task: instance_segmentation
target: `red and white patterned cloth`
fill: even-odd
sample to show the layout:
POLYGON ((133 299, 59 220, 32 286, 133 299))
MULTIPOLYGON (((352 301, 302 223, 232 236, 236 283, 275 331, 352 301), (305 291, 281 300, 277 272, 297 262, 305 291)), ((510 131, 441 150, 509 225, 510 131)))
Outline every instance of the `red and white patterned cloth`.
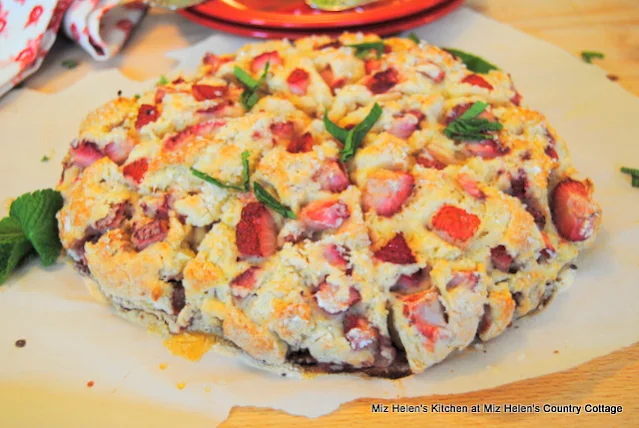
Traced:
POLYGON ((143 17, 148 7, 138 2, 128 2, 116 0, 0 0, 0 97, 38 69, 56 38, 61 24, 66 35, 73 39, 96 60, 107 60, 118 52, 128 37, 133 28, 143 17))

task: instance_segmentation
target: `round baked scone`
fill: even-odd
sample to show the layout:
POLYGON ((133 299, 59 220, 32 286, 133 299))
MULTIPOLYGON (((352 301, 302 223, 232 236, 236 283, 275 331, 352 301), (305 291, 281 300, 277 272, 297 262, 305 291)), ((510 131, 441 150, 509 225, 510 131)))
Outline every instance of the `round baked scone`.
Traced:
POLYGON ((65 202, 58 216, 62 244, 78 268, 94 280, 119 314, 173 334, 187 331, 209 334, 229 350, 251 358, 256 364, 281 371, 318 372, 360 371, 372 375, 395 377, 418 373, 478 340, 486 341, 500 334, 512 321, 546 304, 560 286, 570 282, 578 252, 592 244, 601 219, 600 207, 591 199, 592 183, 576 177, 565 145, 542 115, 523 106, 508 74, 498 70, 475 75, 456 56, 425 42, 347 33, 338 38, 318 37, 246 45, 234 55, 206 55, 195 76, 161 83, 141 96, 113 100, 86 117, 65 161, 59 189, 65 202))

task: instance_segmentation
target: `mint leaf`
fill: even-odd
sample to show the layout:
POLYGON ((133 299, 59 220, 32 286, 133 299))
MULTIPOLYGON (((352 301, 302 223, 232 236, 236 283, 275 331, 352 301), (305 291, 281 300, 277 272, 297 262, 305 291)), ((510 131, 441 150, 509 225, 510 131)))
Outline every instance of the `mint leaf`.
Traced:
POLYGON ((582 51, 581 54, 582 59, 587 63, 592 63, 592 59, 602 59, 604 58, 604 54, 600 52, 594 51, 582 51))
POLYGON ((205 173, 194 168, 190 168, 193 175, 207 182, 215 185, 219 187, 241 191, 249 191, 250 189, 249 180, 250 182, 250 172, 248 159, 250 156, 250 151, 244 151, 241 155, 242 162, 243 168, 243 182, 241 186, 232 184, 225 183, 205 173))
POLYGON ((417 35, 413 32, 411 32, 408 37, 410 40, 417 44, 420 44, 421 41, 417 35))
POLYGON ((253 187, 254 193, 258 201, 264 204, 280 214, 285 217, 291 219, 296 219, 296 217, 292 210, 286 206, 282 204, 274 197, 269 193, 266 190, 263 186, 256 182, 254 182, 253 187))
POLYGON ((72 59, 65 59, 67 60, 63 60, 61 64, 62 66, 68 69, 72 69, 76 67, 77 67, 78 63, 76 60, 72 59))
POLYGON ((10 218, 16 221, 21 227, 24 234, 33 246, 41 259, 43 265, 46 266, 53 264, 59 255, 62 247, 59 238, 58 225, 56 217, 56 213, 60 210, 63 204, 63 200, 60 193, 51 189, 46 189, 23 195, 13 202, 10 208, 10 218))
POLYGON ((442 48, 446 51, 456 56, 466 65, 467 69, 473 72, 481 74, 485 74, 492 70, 498 70, 498 67, 482 58, 472 54, 459 50, 451 48, 442 48))
POLYGON ((234 74, 237 79, 247 88, 252 89, 256 89, 259 85, 259 81, 255 80, 252 76, 238 66, 234 66, 234 74))
POLYGON ((479 115, 480 114, 487 108, 488 104, 480 101, 476 102, 462 114, 459 118, 459 119, 463 120, 473 118, 479 115))
POLYGON ((245 71, 235 65, 234 72, 235 77, 245 86, 245 89, 241 95, 240 101, 248 112, 255 105, 259 99, 258 91, 265 81, 267 76, 270 65, 270 62, 267 62, 262 74, 258 80, 256 80, 245 71))
POLYGON ((379 41, 380 42, 368 42, 356 44, 349 44, 344 46, 349 47, 355 48, 355 55, 360 58, 365 57, 370 51, 375 50, 377 53, 377 58, 381 57, 385 50, 385 46, 383 42, 379 41))
POLYGON ((249 162, 248 160, 250 156, 250 152, 247 150, 248 151, 244 151, 241 155, 243 167, 243 186, 245 191, 249 191, 250 189, 250 175, 249 162))
POLYGON ((624 167, 623 167, 619 170, 623 173, 628 174, 631 176, 631 183, 632 187, 639 187, 639 169, 624 167))
POLYGON ((169 82, 167 78, 163 75, 162 75, 156 84, 156 86, 159 85, 167 85, 169 82))
POLYGON ((346 139, 344 142, 344 146, 340 158, 342 162, 346 162, 351 159, 354 155, 365 135, 370 131, 382 114, 382 109, 376 102, 375 104, 365 119, 356 126, 350 130, 346 139))
POLYGON ((18 221, 9 217, 7 217, 0 221, 0 285, 4 282, 23 258, 34 249, 28 239, 24 234, 18 221))
POLYGON ((450 123, 443 131, 448 138, 459 141, 461 140, 476 141, 493 138, 488 132, 499 131, 504 127, 499 123, 490 121, 486 119, 476 117, 480 114, 487 108, 488 104, 481 102, 476 102, 463 114, 458 118, 450 123))
POLYGON ((329 111, 325 110, 325 114, 323 119, 324 125, 327 131, 334 137, 339 141, 344 144, 349 133, 349 130, 340 127, 328 118, 328 112, 329 111))

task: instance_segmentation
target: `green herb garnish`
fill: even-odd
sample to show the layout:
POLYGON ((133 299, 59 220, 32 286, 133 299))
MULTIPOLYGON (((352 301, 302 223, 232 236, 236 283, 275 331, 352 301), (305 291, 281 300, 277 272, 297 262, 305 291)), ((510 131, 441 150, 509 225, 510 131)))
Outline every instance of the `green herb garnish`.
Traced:
POLYGON ((420 44, 421 41, 417 35, 413 32, 411 32, 408 37, 410 40, 417 44, 420 44))
POLYGON ((163 75, 162 75, 158 81, 156 85, 167 85, 169 82, 167 78, 163 75))
POLYGON ((346 162, 352 158, 364 137, 372 128, 380 117, 382 113, 382 109, 376 102, 364 120, 356 126, 349 130, 340 127, 331 121, 328 117, 327 112, 325 112, 324 119, 324 123, 325 127, 330 134, 345 145, 340 154, 340 158, 342 162, 346 162))
POLYGON ((344 46, 355 48, 355 54, 358 58, 362 58, 366 56, 370 51, 374 50, 376 51, 377 59, 381 57, 385 50, 385 46, 383 42, 379 41, 380 42, 368 42, 356 44, 350 44, 344 46))
POLYGON ((241 154, 243 169, 243 180, 242 185, 237 185, 225 183, 203 172, 191 167, 191 171, 193 175, 207 182, 215 185, 221 188, 231 189, 240 191, 245 192, 250 190, 250 186, 249 184, 250 178, 250 174, 248 158, 250 157, 249 151, 245 151, 241 154))
POLYGON ((43 157, 42 155, 41 161, 42 163, 47 162, 50 160, 50 157, 45 155, 43 157))
POLYGON ((486 132, 502 130, 503 126, 499 123, 490 121, 486 119, 476 117, 485 110, 488 104, 481 102, 476 102, 463 114, 458 118, 450 123, 444 130, 444 134, 449 138, 455 140, 459 140, 478 141, 493 138, 486 132))
POLYGON ((140 94, 135 94, 134 97, 137 101, 139 99, 141 98, 140 94))
POLYGON ((278 200, 269 193, 266 190, 263 186, 256 182, 253 182, 253 190, 257 200, 269 207, 283 216, 290 219, 296 219, 296 217, 292 210, 279 202, 278 200))
POLYGON ((58 226, 56 214, 64 204, 60 193, 51 189, 46 189, 20 196, 11 204, 9 216, 0 221, 0 285, 6 280, 18 264, 28 256, 34 252, 39 255, 43 266, 48 266, 54 263, 60 253, 62 247, 59 239, 58 226))
POLYGON ((623 167, 619 170, 623 173, 628 174, 631 176, 631 183, 632 187, 639 187, 639 169, 624 167, 623 167))
POLYGON ((498 70, 498 67, 482 58, 472 54, 459 50, 451 48, 442 48, 446 51, 456 56, 466 65, 467 69, 475 73, 485 74, 492 70, 498 70))
POLYGON ((594 51, 582 51, 581 54, 582 59, 587 63, 592 63, 592 59, 596 58, 598 59, 602 59, 604 58, 604 54, 600 52, 594 51))
POLYGON ((258 91, 265 81, 269 70, 270 62, 267 62, 263 72, 259 79, 260 80, 255 80, 252 76, 242 69, 237 66, 234 67, 234 76, 246 87, 239 99, 247 111, 251 110, 254 105, 256 104, 259 99, 258 91))
POLYGON ((68 69, 72 69, 76 67, 77 67, 78 63, 76 60, 70 59, 65 59, 67 60, 63 60, 61 64, 62 66, 68 69))

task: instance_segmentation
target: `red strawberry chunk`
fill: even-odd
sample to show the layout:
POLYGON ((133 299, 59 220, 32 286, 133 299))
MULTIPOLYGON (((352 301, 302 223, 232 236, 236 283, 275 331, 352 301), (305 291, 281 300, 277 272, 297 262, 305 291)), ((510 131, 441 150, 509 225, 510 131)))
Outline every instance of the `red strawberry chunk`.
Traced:
POLYGON ((598 214, 598 210, 596 206, 590 198, 590 189, 582 182, 574 180, 569 178, 559 183, 552 192, 550 202, 553 221, 560 235, 567 240, 576 242, 583 241, 591 237, 594 231, 594 227, 598 214))
POLYGON ((367 86, 373 94, 381 94, 386 92, 396 85, 399 81, 399 73, 393 68, 386 69, 388 70, 375 73, 372 77, 367 86))
POLYGON ((300 68, 296 68, 287 78, 288 87, 293 94, 300 96, 306 95, 308 87, 310 83, 310 77, 309 73, 305 70, 300 68))
POLYGON ((371 73, 380 69, 382 65, 382 61, 375 58, 372 58, 365 61, 365 70, 366 74, 371 74, 371 73))
POLYGON ((499 270, 503 272, 509 272, 511 268, 514 259, 508 252, 504 245, 500 245, 491 249, 491 260, 494 267, 499 270))
POLYGON ((169 224, 167 220, 156 219, 142 226, 135 225, 134 223, 131 241, 137 251, 141 251, 143 250, 152 244, 164 240, 168 234, 169 224))
POLYGON ((406 114, 406 115, 395 117, 392 122, 388 132, 400 138, 406 139, 410 137, 417 128, 419 124, 419 119, 415 115, 411 114, 406 114))
POLYGON ((455 243, 458 241, 464 242, 471 238, 477 230, 481 222, 477 216, 455 206, 449 205, 444 205, 438 211, 432 219, 432 226, 441 238, 451 243, 455 243))
POLYGON ((287 147, 287 151, 291 153, 304 153, 308 152, 312 150, 314 145, 314 140, 311 134, 308 132, 296 137, 291 140, 287 147))
POLYGON ((556 255, 556 250, 552 244, 550 240, 548 235, 544 232, 542 232, 542 236, 545 244, 545 248, 540 251, 540 255, 538 259, 538 263, 545 263, 556 255))
POLYGON ((429 61, 426 61, 419 65, 419 73, 431 79, 435 83, 441 83, 444 79, 446 74, 445 71, 435 64, 429 61))
POLYGON ((479 187, 478 182, 473 179, 468 175, 464 173, 460 173, 457 177, 457 180, 464 190, 471 196, 476 199, 482 200, 486 198, 485 194, 479 187))
POLYGON ((402 206, 412 193, 414 186, 414 177, 409 173, 399 171, 379 170, 369 176, 363 195, 363 205, 366 210, 374 209, 378 215, 389 217, 400 211, 402 206))
POLYGON ((345 190, 350 184, 349 178, 342 164, 336 160, 331 160, 324 164, 313 177, 313 180, 319 183, 322 190, 329 191, 335 193, 339 193, 345 190))
POLYGON ((98 231, 103 232, 120 227, 126 219, 126 212, 128 208, 128 204, 125 202, 112 206, 110 211, 108 215, 102 219, 96 222, 94 228, 98 231))
POLYGON ((72 156, 72 160, 74 164, 82 168, 88 167, 98 160, 105 156, 104 155, 95 143, 85 141, 81 141, 77 146, 70 149, 70 152, 72 156))
POLYGON ((124 176, 130 179, 137 184, 141 182, 148 169, 148 162, 147 158, 141 158, 134 161, 127 165, 123 168, 123 172, 124 176))
POLYGON ((160 114, 155 106, 147 104, 142 104, 139 108, 137 118, 135 124, 135 128, 139 129, 149 123, 155 122, 158 118, 160 114))
POLYGON ((430 168, 440 170, 446 168, 446 164, 433 157, 428 151, 424 150, 417 156, 416 160, 418 164, 426 168, 430 168))
POLYGON ((319 73, 322 78, 331 89, 334 90, 340 88, 344 86, 346 82, 345 78, 336 79, 333 72, 332 68, 329 64, 326 68, 319 73))
POLYGON ((353 350, 360 350, 377 344, 379 336, 378 330, 364 317, 360 315, 350 314, 344 318, 343 328, 344 326, 344 333, 353 350))
POLYGON ((194 98, 198 101, 202 101, 212 99, 220 98, 225 96, 228 91, 228 87, 225 85, 220 85, 216 86, 201 84, 194 84, 192 87, 192 94, 194 98))
POLYGON ((254 74, 262 73, 267 63, 269 63, 269 67, 271 68, 282 64, 282 59, 277 51, 273 51, 269 52, 266 52, 259 55, 254 58, 253 59, 250 66, 251 70, 254 74))
POLYGON ((487 160, 496 158, 503 155, 508 153, 510 151, 508 149, 503 147, 495 141, 490 139, 474 142, 467 142, 465 145, 465 150, 472 156, 477 156, 487 160))
POLYGON ((439 299, 439 294, 433 289, 428 289, 424 291, 409 295, 402 298, 403 302, 403 314, 416 329, 427 339, 428 343, 435 343, 438 339, 448 337, 449 335, 445 328, 447 324, 445 314, 445 310, 439 299))
POLYGON ((104 150, 106 155, 114 162, 119 165, 122 165, 127 159, 129 155, 135 144, 132 140, 128 139, 118 143, 112 142, 107 145, 104 150))
POLYGON ((270 126, 270 129, 273 135, 278 139, 287 140, 291 140, 294 135, 294 124, 290 121, 285 122, 281 122, 275 123, 270 126))
POLYGON ((248 296, 252 291, 255 287, 257 282, 257 278, 260 268, 253 266, 248 269, 233 279, 230 284, 231 288, 231 292, 234 297, 240 298, 244 298, 248 296))
POLYGON ((232 61, 234 59, 231 57, 221 57, 211 53, 207 53, 203 59, 203 64, 210 66, 208 74, 216 73, 222 64, 232 61))
POLYGON ((351 216, 347 205, 342 201, 330 199, 332 200, 320 200, 312 202, 304 207, 301 211, 299 218, 308 228, 314 231, 321 231, 331 229, 337 229, 351 216))
POLYGON ((510 100, 514 105, 519 106, 521 105, 522 97, 520 93, 515 90, 515 94, 510 100))
POLYGON ((430 269, 421 269, 411 275, 401 275, 398 279, 396 283, 390 290, 394 292, 398 292, 404 294, 414 293, 420 289, 428 287, 430 284, 430 269))
POLYGON ((226 124, 226 120, 210 120, 193 125, 188 127, 166 139, 164 145, 167 150, 174 150, 189 138, 195 136, 208 136, 226 124))
POLYGON ((402 233, 399 233, 394 236, 386 245, 374 253, 375 258, 385 262, 397 264, 411 264, 416 263, 416 260, 402 233))
POLYGON ((334 41, 329 42, 315 47, 315 50, 322 50, 331 48, 336 49, 340 49, 338 48, 342 47, 342 43, 338 40, 334 40, 334 41))
POLYGON ((361 300, 361 295, 355 288, 350 287, 346 293, 341 292, 340 287, 324 281, 320 285, 314 295, 314 296, 319 307, 331 314, 335 314, 343 312, 361 300))
POLYGON ((243 207, 241 218, 236 228, 236 242, 239 253, 243 256, 250 256, 267 257, 273 255, 277 249, 277 232, 275 223, 272 216, 266 207, 258 202, 252 202, 243 207))
POLYGON ((470 291, 475 291, 476 286, 479 282, 479 277, 478 273, 474 272, 456 272, 453 277, 446 285, 446 290, 451 291, 459 287, 463 287, 472 290, 470 291))
POLYGON ((476 74, 471 74, 462 79, 462 83, 466 83, 475 86, 477 86, 491 90, 493 89, 493 86, 482 77, 476 74))
POLYGON ((323 253, 324 257, 332 266, 337 267, 342 269, 346 269, 348 262, 345 256, 347 252, 347 250, 334 244, 330 244, 325 246, 323 253))

